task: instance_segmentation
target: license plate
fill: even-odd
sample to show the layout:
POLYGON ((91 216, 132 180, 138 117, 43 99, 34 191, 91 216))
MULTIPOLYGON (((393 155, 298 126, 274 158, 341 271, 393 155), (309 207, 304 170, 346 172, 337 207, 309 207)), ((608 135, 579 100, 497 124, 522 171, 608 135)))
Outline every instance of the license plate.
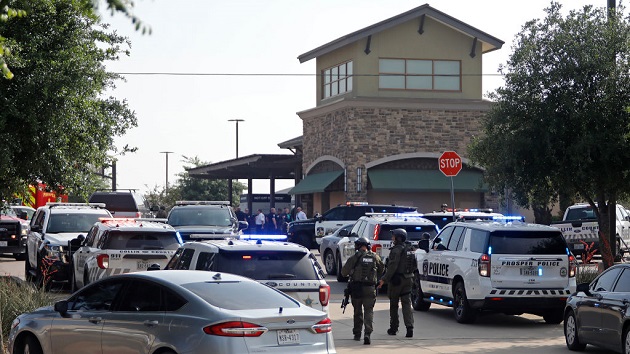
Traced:
POLYGON ((574 244, 573 248, 576 249, 584 249, 584 245, 580 243, 576 244, 574 244))
POLYGON ((285 345, 300 344, 300 336, 298 330, 278 330, 277 334, 278 340, 279 345, 285 345))
POLYGON ((142 261, 138 261, 137 264, 137 270, 147 270, 151 263, 142 261))
POLYGON ((533 269, 528 267, 526 268, 521 268, 520 271, 520 275, 527 276, 538 276, 538 269, 533 269))
POLYGON ((8 241, 0 241, 0 247, 7 247, 8 245, 8 241))

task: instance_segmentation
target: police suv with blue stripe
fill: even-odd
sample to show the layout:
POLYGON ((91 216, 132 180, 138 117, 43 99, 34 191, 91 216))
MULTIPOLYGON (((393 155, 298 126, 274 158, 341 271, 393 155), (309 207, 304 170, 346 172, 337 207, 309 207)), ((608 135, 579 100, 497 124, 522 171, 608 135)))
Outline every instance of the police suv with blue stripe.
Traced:
POLYGON ((432 241, 420 241, 419 248, 415 253, 418 270, 416 274, 412 294, 412 303, 416 310, 427 311, 433 303, 454 308, 455 319, 461 323, 472 323, 480 311, 492 311, 515 315, 528 313, 542 316, 546 322, 556 324, 562 322, 564 307, 567 297, 576 290, 576 260, 569 250, 562 234, 557 228, 511 220, 506 216, 500 220, 490 221, 454 222, 446 225, 432 241))

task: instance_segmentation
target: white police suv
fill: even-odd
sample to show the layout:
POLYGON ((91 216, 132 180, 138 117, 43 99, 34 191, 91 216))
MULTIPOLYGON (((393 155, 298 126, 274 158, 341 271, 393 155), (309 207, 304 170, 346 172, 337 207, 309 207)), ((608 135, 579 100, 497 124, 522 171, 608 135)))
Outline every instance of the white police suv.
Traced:
POLYGON ((208 240, 195 242, 187 242, 176 252, 167 265, 165 269, 184 270, 196 270, 231 273, 248 277, 266 285, 281 291, 310 307, 327 312, 330 295, 330 288, 324 279, 324 274, 314 255, 306 248, 297 244, 286 242, 255 240, 208 240))
POLYGON ((174 228, 167 224, 150 219, 103 218, 93 226, 72 255, 72 283, 73 289, 82 287, 99 279, 113 275, 146 270, 155 263, 163 268, 181 244, 181 239, 174 228))
POLYGON ((502 222, 494 221, 455 222, 446 225, 430 243, 421 244, 415 254, 417 262, 418 272, 414 278, 414 288, 412 292, 412 303, 416 310, 427 311, 432 303, 453 307, 456 320, 461 323, 472 323, 480 311, 492 311, 515 315, 529 313, 542 316, 547 323, 557 324, 563 320, 563 311, 567 297, 577 289, 575 277, 577 264, 569 250, 560 230, 548 226, 503 220, 502 222))

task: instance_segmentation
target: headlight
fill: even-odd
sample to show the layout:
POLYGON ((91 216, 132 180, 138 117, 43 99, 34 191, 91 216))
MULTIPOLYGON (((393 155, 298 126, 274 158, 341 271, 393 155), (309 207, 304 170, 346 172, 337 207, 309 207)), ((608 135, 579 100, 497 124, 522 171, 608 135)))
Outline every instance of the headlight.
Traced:
POLYGON ((64 251, 63 246, 56 246, 47 244, 44 246, 44 250, 46 253, 45 257, 46 256, 47 258, 56 259, 61 259, 64 251))
POLYGON ((21 224, 21 235, 23 236, 27 236, 29 231, 29 225, 27 224, 21 224))

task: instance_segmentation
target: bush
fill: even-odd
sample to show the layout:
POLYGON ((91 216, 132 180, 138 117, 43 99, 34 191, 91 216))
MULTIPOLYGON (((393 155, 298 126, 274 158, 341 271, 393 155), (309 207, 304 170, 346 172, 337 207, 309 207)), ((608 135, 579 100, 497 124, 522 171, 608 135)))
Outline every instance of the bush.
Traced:
POLYGON ((12 322, 19 315, 23 313, 32 311, 40 307, 52 305, 58 298, 59 294, 49 293, 40 289, 36 289, 33 285, 15 277, 2 276, 0 279, 0 322, 2 326, 2 330, 0 336, 2 348, 0 352, 6 353, 6 346, 12 322))
POLYGON ((589 283, 599 275, 599 271, 598 267, 586 266, 581 265, 583 266, 578 266, 576 277, 576 283, 578 284, 585 283, 589 283))

